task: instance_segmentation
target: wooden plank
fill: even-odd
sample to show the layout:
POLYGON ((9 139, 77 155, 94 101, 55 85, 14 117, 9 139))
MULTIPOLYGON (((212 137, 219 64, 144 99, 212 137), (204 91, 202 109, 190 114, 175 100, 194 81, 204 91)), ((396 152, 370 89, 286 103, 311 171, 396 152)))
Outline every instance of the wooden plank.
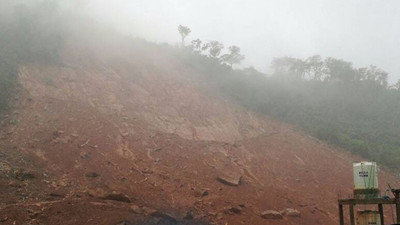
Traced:
POLYGON ((340 225, 344 225, 344 220, 343 209, 343 205, 341 204, 339 204, 339 215, 340 225))
POLYGON ((350 204, 349 206, 350 214, 350 223, 351 225, 355 225, 354 209, 354 205, 350 204))
POLYGON ((383 199, 380 198, 376 199, 339 199, 338 202, 339 204, 346 205, 355 205, 360 204, 358 205, 376 204, 396 204, 396 199, 383 199))
POLYGON ((400 223, 400 203, 399 194, 399 190, 397 189, 394 191, 393 191, 395 195, 396 212, 397 222, 398 223, 400 223))
POLYGON ((379 211, 380 217, 381 225, 384 225, 384 223, 385 225, 384 220, 383 205, 382 204, 378 204, 379 211))

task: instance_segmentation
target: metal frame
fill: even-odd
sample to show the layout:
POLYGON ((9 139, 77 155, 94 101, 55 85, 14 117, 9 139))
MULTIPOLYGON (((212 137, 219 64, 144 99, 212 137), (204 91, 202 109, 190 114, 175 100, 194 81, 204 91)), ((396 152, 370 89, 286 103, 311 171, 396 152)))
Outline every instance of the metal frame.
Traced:
POLYGON ((350 225, 355 225, 354 208, 355 205, 378 205, 379 212, 380 216, 381 224, 384 225, 383 205, 386 204, 395 204, 396 206, 396 223, 400 223, 400 201, 399 197, 400 193, 400 189, 392 189, 393 195, 394 193, 395 198, 387 199, 378 198, 364 199, 340 199, 338 200, 339 212, 339 219, 340 225, 344 225, 343 206, 344 205, 349 205, 350 215, 350 225))

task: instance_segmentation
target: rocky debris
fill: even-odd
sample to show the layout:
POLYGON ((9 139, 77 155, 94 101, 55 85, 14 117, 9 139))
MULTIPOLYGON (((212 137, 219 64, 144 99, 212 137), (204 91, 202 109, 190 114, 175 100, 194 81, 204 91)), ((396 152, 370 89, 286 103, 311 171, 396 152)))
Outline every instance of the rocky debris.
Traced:
POLYGON ((281 210, 281 214, 282 214, 289 217, 300 217, 301 215, 300 211, 297 210, 292 208, 288 208, 284 209, 282 212, 281 210))
POLYGON ((265 219, 282 219, 283 217, 281 213, 277 211, 273 210, 266 210, 261 213, 261 217, 265 219))
POLYGON ((91 154, 87 152, 82 152, 81 151, 80 156, 82 159, 87 159, 91 157, 91 154))
POLYGON ((87 194, 92 197, 97 198, 104 198, 105 194, 105 191, 104 190, 100 188, 95 188, 97 189, 91 189, 87 191, 87 194))
POLYGON ((209 195, 209 191, 206 189, 201 192, 201 197, 204 197, 209 195))
POLYGON ((166 213, 158 211, 156 211, 152 213, 151 212, 150 216, 158 218, 160 218, 169 222, 173 224, 177 224, 178 221, 172 216, 166 213))
POLYGON ((242 210, 243 209, 239 206, 230 206, 226 208, 225 207, 224 213, 227 214, 241 214, 242 210))
POLYGON ((230 186, 239 186, 241 181, 242 176, 226 176, 222 175, 217 177, 217 180, 222 183, 230 186))
POLYGON ((117 224, 115 225, 135 225, 131 222, 127 221, 123 221, 121 222, 120 222, 117 224))
POLYGON ((48 195, 51 197, 60 198, 64 198, 65 196, 65 194, 57 192, 52 192, 48 195))
POLYGON ((22 181, 34 179, 36 177, 34 173, 33 172, 29 172, 25 171, 22 169, 16 169, 12 171, 11 172, 11 177, 12 177, 17 180, 22 181))
POLYGON ((92 173, 88 173, 87 172, 86 177, 91 178, 95 178, 101 176, 99 174, 95 172, 90 172, 92 173))
POLYGON ((191 211, 188 211, 184 217, 183 218, 183 219, 187 220, 191 220, 194 219, 193 211, 189 210, 191 211))
POLYGON ((54 131, 53 134, 53 138, 57 138, 61 136, 64 132, 63 130, 56 130, 58 131, 54 131))
POLYGON ((130 209, 133 213, 138 214, 142 214, 143 212, 143 211, 139 206, 132 204, 130 207, 130 209))
POLYGON ((37 217, 38 217, 39 213, 39 212, 29 209, 26 209, 27 214, 28 212, 28 217, 31 219, 33 219, 37 217))
POLYGON ((108 200, 110 200, 117 201, 130 203, 131 202, 130 198, 126 195, 119 193, 110 193, 112 194, 108 194, 103 197, 103 199, 108 200))
POLYGON ((151 215, 153 213, 157 211, 157 210, 144 206, 145 207, 142 207, 143 214, 147 215, 151 215))

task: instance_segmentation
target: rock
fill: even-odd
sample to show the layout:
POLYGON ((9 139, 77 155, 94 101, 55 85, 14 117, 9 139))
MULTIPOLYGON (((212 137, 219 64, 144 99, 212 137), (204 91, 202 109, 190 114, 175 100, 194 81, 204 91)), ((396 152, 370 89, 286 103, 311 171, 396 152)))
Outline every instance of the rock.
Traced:
POLYGON ((158 211, 156 211, 152 213, 151 212, 150 216, 163 219, 163 220, 167 220, 169 222, 173 224, 177 224, 178 221, 175 218, 170 215, 169 214, 158 211))
POLYGON ((56 192, 51 192, 49 195, 49 196, 57 198, 61 198, 65 197, 65 194, 56 192))
POLYGON ((188 211, 184 217, 183 218, 183 219, 187 220, 191 220, 195 217, 194 216, 192 211, 188 211))
POLYGON ((118 225, 134 225, 134 224, 128 221, 123 221, 117 224, 118 225))
POLYGON ((147 207, 143 206, 145 207, 142 207, 142 209, 143 213, 147 216, 152 214, 153 213, 157 211, 157 210, 147 207))
POLYGON ((273 210, 266 210, 261 213, 261 217, 265 219, 282 219, 283 217, 281 213, 277 211, 273 210))
POLYGON ((101 176, 95 172, 90 172, 92 173, 88 173, 87 172, 86 177, 91 178, 95 178, 101 176))
POLYGON ((13 171, 12 176, 17 180, 22 181, 34 179, 36 176, 32 173, 34 172, 27 172, 21 169, 17 169, 13 171))
POLYGON ((130 207, 131 211, 136 214, 142 214, 143 212, 143 211, 139 206, 132 204, 130 207))
POLYGON ((105 191, 104 190, 100 188, 95 188, 97 189, 91 189, 87 191, 87 194, 92 197, 97 198, 104 198, 105 194, 105 191))
POLYGON ((241 176, 237 176, 233 177, 229 176, 219 176, 218 175, 217 180, 220 182, 227 185, 234 186, 239 186, 241 180, 241 176))
POLYGON ((203 190, 201 193, 201 197, 204 197, 209 195, 209 194, 208 190, 203 190))
POLYGON ((109 194, 105 195, 103 199, 108 200, 110 200, 117 201, 130 203, 131 202, 130 198, 126 195, 119 193, 111 193, 113 194, 109 194))
POLYGON ((242 210, 239 206, 235 207, 229 206, 225 208, 224 209, 224 213, 227 214, 231 214, 229 215, 236 214, 240 214, 242 210))
POLYGON ((91 157, 91 154, 86 152, 82 152, 81 151, 80 156, 82 159, 87 159, 91 157))
POLYGON ((61 136, 64 132, 63 130, 56 130, 58 131, 54 131, 53 134, 53 138, 57 138, 61 136))
POLYGON ((300 217, 301 215, 301 214, 298 210, 291 208, 286 208, 286 209, 282 211, 282 215, 283 214, 289 217, 300 217))

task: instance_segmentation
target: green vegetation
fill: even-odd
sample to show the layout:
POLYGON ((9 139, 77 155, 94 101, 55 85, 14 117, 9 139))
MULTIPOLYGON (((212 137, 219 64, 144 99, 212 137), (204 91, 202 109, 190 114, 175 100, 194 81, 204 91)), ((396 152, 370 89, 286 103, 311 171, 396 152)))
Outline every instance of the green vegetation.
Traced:
MULTIPOLYGON (((279 120, 290 123, 317 138, 345 149, 400 171, 400 94, 399 85, 388 86, 388 74, 374 66, 363 68, 354 68, 351 63, 340 59, 330 58, 323 59, 319 56, 313 56, 304 60, 287 57, 275 59, 272 63, 273 74, 267 75, 259 72, 252 67, 235 71, 211 55, 204 55, 195 48, 190 52, 186 49, 178 54, 184 64, 202 73, 209 84, 217 85, 227 97, 252 110, 269 115, 279 120)), ((195 40, 195 44, 200 41, 195 40)))

